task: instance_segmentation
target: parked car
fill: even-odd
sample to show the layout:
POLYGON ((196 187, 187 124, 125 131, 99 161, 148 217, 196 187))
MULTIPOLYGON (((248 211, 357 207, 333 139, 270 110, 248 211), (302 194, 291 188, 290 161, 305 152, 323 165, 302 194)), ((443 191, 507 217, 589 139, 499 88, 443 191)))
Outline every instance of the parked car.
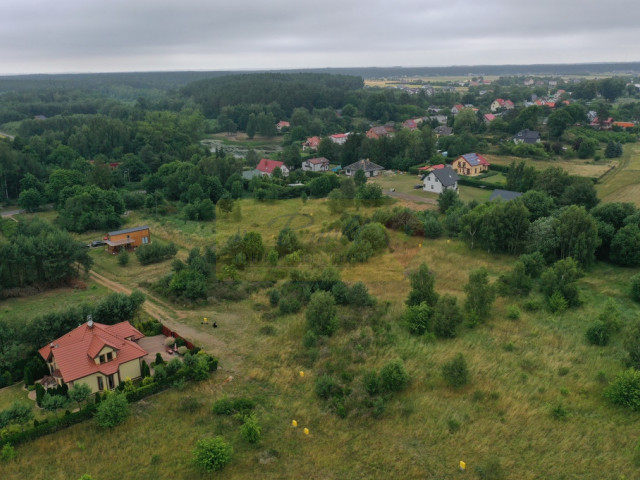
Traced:
POLYGON ((412 187, 415 189, 421 189, 425 186, 422 184, 416 184, 412 187))
POLYGON ((91 242, 91 247, 95 247, 102 246, 106 244, 105 241, 101 240, 96 240, 91 242))

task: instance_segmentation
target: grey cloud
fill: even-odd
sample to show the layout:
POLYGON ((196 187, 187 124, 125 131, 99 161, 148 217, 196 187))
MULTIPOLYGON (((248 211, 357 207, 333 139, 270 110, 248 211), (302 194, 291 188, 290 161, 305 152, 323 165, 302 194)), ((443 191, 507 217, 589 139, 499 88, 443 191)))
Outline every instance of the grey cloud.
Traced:
POLYGON ((0 17, 0 73, 51 71, 111 71, 131 69, 131 65, 140 70, 187 69, 285 68, 375 65, 428 65, 611 61, 638 61, 635 45, 640 3, 612 0, 607 3, 590 0, 489 0, 485 2, 466 0, 439 1, 398 0, 393 2, 350 0, 317 2, 284 0, 261 2, 245 0, 230 1, 174 0, 57 0, 11 0, 0 17))

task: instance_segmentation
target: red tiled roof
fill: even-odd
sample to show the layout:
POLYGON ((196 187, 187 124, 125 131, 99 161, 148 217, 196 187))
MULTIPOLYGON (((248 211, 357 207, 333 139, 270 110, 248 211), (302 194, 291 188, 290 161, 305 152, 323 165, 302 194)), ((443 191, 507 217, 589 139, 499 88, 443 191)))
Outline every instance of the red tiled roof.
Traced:
POLYGON ((269 174, 273 173, 275 168, 281 168, 285 165, 283 162, 272 160, 262 158, 256 168, 261 172, 269 174))
POLYGON ((320 137, 316 136, 311 137, 307 138, 305 145, 311 147, 318 147, 321 141, 320 137))
POLYGON ((87 322, 39 350, 40 355, 47 361, 53 355, 61 377, 67 383, 98 372, 108 375, 115 373, 121 364, 145 356, 147 352, 128 338, 138 339, 145 336, 127 322, 122 322, 111 326, 94 322, 91 328, 87 322), (104 346, 109 346, 118 352, 115 359, 102 364, 96 364, 94 360, 104 346))
POLYGON ((456 104, 455 106, 454 104, 454 108, 455 108, 459 111, 465 108, 464 106, 460 104, 456 104))
POLYGON ((317 165, 328 164, 329 164, 329 160, 324 157, 317 157, 319 158, 314 158, 307 160, 308 163, 317 165))
POLYGON ((278 122, 277 126, 282 127, 289 127, 290 125, 290 123, 286 121, 282 121, 278 122))
POLYGON ((491 121, 495 120, 495 118, 496 118, 494 114, 486 114, 485 113, 484 118, 490 122, 491 121))
POLYGON ((337 138, 336 139, 340 138, 344 138, 348 137, 348 134, 344 133, 340 133, 338 134, 334 134, 329 137, 333 138, 337 138))
POLYGON ((437 165, 427 166, 426 166, 418 168, 419 171, 430 171, 437 170, 445 168, 445 165, 443 164, 435 164, 437 165))
POLYGON ((632 122, 625 122, 617 121, 612 123, 615 126, 626 128, 632 128, 636 125, 632 122))

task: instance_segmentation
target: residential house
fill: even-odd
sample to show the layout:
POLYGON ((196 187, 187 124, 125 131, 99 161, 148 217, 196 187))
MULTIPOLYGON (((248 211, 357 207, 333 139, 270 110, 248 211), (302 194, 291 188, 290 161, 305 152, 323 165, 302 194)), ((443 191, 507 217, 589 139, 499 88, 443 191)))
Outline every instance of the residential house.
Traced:
POLYGON ((411 130, 415 130, 418 129, 420 122, 421 124, 423 120, 422 118, 418 118, 416 119, 409 119, 403 122, 403 127, 411 130))
POLYGON ((490 196, 489 201, 499 200, 508 201, 512 200, 521 196, 522 194, 521 192, 509 191, 510 190, 495 189, 490 196))
POLYGON ((449 166, 443 166, 443 168, 433 169, 422 178, 424 186, 422 190, 439 194, 446 190, 453 190, 458 192, 458 183, 459 177, 455 171, 449 166))
POLYGON ((344 167, 344 171, 347 176, 354 176, 357 170, 363 170, 366 177, 370 177, 377 176, 384 168, 374 163, 367 159, 363 159, 344 167))
POLYGON ((418 168, 418 171, 421 172, 429 172, 431 171, 445 168, 445 165, 443 164, 437 164, 435 165, 429 165, 422 167, 418 168))
POLYGON ((453 163, 453 168, 458 174, 470 176, 478 175, 488 170, 490 164, 483 156, 477 153, 468 153, 458 157, 453 163))
POLYGON ((78 384, 84 383, 88 385, 93 393, 114 389, 128 378, 135 379, 141 377, 141 360, 148 353, 136 342, 145 336, 127 321, 111 325, 99 324, 90 320, 40 349, 39 353, 46 362, 51 374, 59 385, 65 383, 71 388, 78 384))
POLYGON ((483 117, 483 122, 487 125, 497 118, 496 115, 492 114, 484 114, 483 117))
POLYGON ((118 253, 123 248, 128 250, 136 248, 141 245, 145 245, 151 242, 149 226, 141 226, 127 229, 109 232, 105 241, 109 253, 118 253))
POLYGON ((590 124, 590 126, 596 129, 601 130, 608 130, 612 129, 613 123, 613 118, 611 117, 601 121, 598 117, 595 117, 593 121, 590 124))
POLYGON ((283 162, 262 158, 256 168, 260 171, 263 176, 271 176, 276 168, 280 168, 280 169, 284 178, 289 175, 289 170, 283 162))
POLYGON ((434 115, 427 118, 431 121, 435 121, 440 124, 442 125, 446 124, 448 120, 447 116, 443 115, 434 115))
POLYGON ((382 137, 390 135, 388 129, 384 126, 376 126, 371 128, 367 131, 366 136, 371 139, 378 139, 382 137))
POLYGON ((441 136, 449 136, 453 135, 453 127, 451 127, 444 125, 440 125, 434 129, 434 132, 438 138, 441 136))
POLYGON ((312 136, 314 137, 310 137, 303 143, 302 148, 303 151, 310 150, 317 150, 321 141, 320 137, 316 136, 312 136))
POLYGON ((280 132, 285 128, 289 128, 290 127, 290 123, 286 121, 279 121, 276 125, 277 131, 280 132))
POLYGON ((302 170, 304 171, 325 172, 329 170, 329 160, 323 157, 315 158, 305 160, 302 164, 302 170))
POLYGON ((538 131, 534 131, 527 129, 525 129, 518 132, 513 138, 513 143, 518 143, 533 144, 540 143, 541 139, 541 135, 538 131))
POLYGON ((456 115, 465 108, 465 106, 461 104, 457 104, 452 107, 451 112, 454 115, 456 115))
POLYGON ((343 145, 346 141, 349 135, 349 133, 341 133, 339 134, 334 134, 329 137, 334 143, 341 145, 343 145))
POLYGON ((612 123, 614 127, 618 127, 624 129, 632 128, 636 126, 637 125, 633 122, 628 122, 616 121, 612 123))
POLYGON ((252 169, 254 170, 243 170, 241 174, 243 179, 248 180, 250 180, 258 176, 262 176, 262 172, 256 169, 252 169))
POLYGON ((504 106, 505 101, 501 98, 497 98, 491 103, 490 108, 492 112, 494 112, 505 107, 504 106))

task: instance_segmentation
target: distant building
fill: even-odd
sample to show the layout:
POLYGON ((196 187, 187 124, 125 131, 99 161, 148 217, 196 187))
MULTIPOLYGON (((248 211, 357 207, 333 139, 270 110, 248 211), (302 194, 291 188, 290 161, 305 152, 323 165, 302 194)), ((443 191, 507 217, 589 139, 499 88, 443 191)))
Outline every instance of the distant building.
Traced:
POLYGON ((335 143, 341 145, 343 145, 346 141, 349 135, 349 133, 343 133, 339 134, 334 134, 329 136, 330 139, 335 143))
POLYGON ((150 230, 148 226, 141 226, 132 228, 109 232, 105 241, 109 253, 119 253, 123 248, 127 250, 134 249, 139 246, 151 243, 150 230))
POLYGON ((271 176, 276 168, 280 168, 282 172, 283 177, 289 176, 289 170, 283 162, 262 158, 256 168, 260 171, 262 175, 271 176))
POLYGON ((370 177, 377 176, 384 168, 374 163, 367 159, 363 159, 344 167, 344 171, 347 176, 351 176, 355 175, 356 171, 361 170, 365 172, 365 177, 370 177))
POLYGON ((533 131, 528 129, 524 129, 516 134, 513 138, 513 142, 516 143, 535 144, 541 142, 541 137, 539 131, 533 131))
POLYGON ((308 139, 303 143, 302 148, 303 152, 304 151, 312 149, 313 150, 317 150, 319 146, 321 141, 320 137, 316 136, 313 136, 313 137, 306 138, 308 139))
POLYGON ((302 170, 304 171, 325 172, 329 170, 329 163, 330 163, 328 159, 323 157, 315 158, 305 160, 302 164, 302 170))

